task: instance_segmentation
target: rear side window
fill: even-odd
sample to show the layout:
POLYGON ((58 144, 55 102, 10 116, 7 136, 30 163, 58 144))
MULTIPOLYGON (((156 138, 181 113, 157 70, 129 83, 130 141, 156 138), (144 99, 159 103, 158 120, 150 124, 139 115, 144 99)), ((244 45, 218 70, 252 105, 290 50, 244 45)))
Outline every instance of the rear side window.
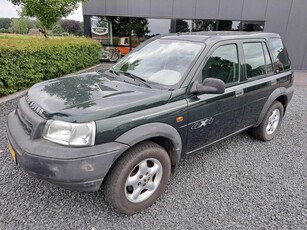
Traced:
POLYGON ((262 44, 262 42, 257 42, 259 43, 244 43, 243 45, 244 57, 245 55, 246 70, 247 78, 250 78, 266 74, 267 70, 266 69, 266 61, 262 44))
POLYGON ((208 60, 205 66, 204 66, 202 74, 203 74, 203 79, 208 78, 216 78, 224 81, 225 84, 230 84, 238 81, 239 79, 238 55, 237 47, 235 44, 228 44, 230 45, 226 45, 218 47, 213 53, 208 60))
POLYGON ((285 70, 289 70, 291 65, 290 60, 288 56, 288 53, 284 45, 283 44, 281 39, 272 39, 271 42, 273 55, 275 68, 277 72, 281 72, 285 70))

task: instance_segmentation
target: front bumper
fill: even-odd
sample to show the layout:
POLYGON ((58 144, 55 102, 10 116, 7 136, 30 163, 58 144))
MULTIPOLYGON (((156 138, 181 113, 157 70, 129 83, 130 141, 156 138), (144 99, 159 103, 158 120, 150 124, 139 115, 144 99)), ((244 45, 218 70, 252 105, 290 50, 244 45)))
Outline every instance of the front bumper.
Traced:
POLYGON ((16 153, 17 163, 19 165, 28 173, 33 176, 47 181, 51 183, 71 190, 88 191, 97 191, 100 187, 104 178, 115 161, 121 154, 129 148, 129 146, 121 143, 113 142, 94 146, 82 147, 80 148, 64 146, 51 142, 41 138, 34 139, 29 135, 27 134, 18 117, 15 111, 8 116, 7 135, 9 142, 16 153))

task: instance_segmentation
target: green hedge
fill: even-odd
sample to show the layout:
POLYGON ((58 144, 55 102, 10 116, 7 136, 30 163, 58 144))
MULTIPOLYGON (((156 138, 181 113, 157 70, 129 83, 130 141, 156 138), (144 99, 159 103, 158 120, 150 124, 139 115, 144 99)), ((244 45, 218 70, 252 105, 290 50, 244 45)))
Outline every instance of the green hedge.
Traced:
POLYGON ((99 62, 99 57, 100 47, 99 43, 87 38, 69 37, 52 37, 47 39, 40 37, 32 36, 10 35, 0 35, 0 96, 7 95, 27 88, 38 82, 62 76, 91 66, 99 62))

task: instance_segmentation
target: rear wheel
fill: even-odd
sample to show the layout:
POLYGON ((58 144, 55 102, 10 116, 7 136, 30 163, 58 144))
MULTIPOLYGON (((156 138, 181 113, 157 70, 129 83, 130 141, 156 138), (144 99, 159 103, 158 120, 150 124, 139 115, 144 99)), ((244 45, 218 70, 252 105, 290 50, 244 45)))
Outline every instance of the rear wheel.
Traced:
POLYGON ((263 120, 260 125, 256 127, 251 130, 252 135, 259 140, 268 141, 272 140, 275 136, 281 124, 283 117, 284 113, 284 109, 282 104, 278 101, 275 101, 268 110, 263 119, 263 120))
POLYGON ((104 184, 104 191, 107 201, 119 212, 127 214, 133 214, 139 212, 153 204, 161 195, 167 186, 171 171, 171 163, 167 152, 157 144, 150 141, 146 141, 135 146, 126 152, 112 168, 107 177, 104 184))

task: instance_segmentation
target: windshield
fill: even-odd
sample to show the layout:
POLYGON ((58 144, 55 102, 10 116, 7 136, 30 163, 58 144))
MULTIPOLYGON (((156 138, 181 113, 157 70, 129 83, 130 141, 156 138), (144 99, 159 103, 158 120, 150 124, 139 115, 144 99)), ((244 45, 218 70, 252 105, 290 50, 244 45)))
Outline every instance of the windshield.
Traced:
POLYGON ((200 43, 186 41, 159 39, 150 43, 138 50, 130 54, 118 62, 113 68, 114 71, 123 74, 128 73, 134 75, 147 81, 156 83, 170 87, 177 85, 182 79, 196 57, 204 47, 204 44, 200 43))

